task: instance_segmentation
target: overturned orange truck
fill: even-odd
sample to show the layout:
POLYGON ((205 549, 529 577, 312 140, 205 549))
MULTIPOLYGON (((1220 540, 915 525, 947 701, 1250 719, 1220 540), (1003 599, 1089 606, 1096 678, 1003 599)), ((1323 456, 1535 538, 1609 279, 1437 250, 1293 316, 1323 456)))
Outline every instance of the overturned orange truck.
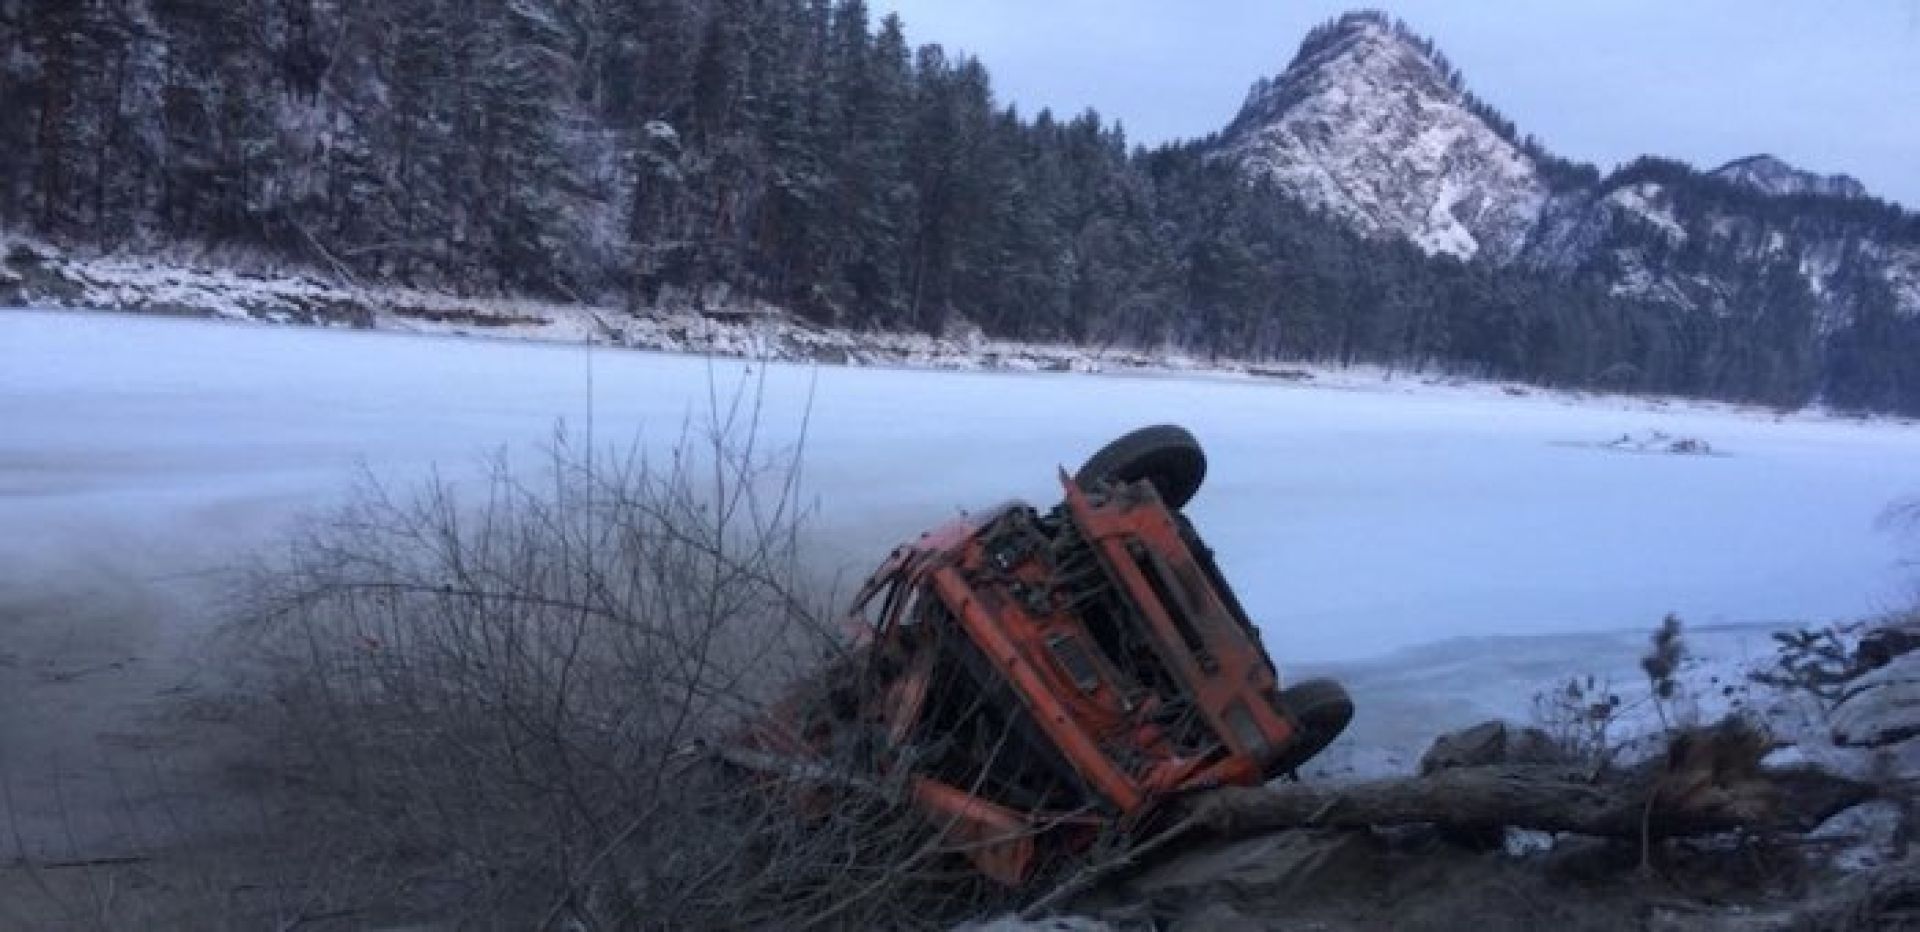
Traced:
POLYGON ((1182 507, 1199 491, 1207 466, 1200 444, 1183 428, 1157 425, 1130 433, 1097 452, 1073 477, 1061 472, 1063 501, 1044 512, 1018 501, 961 518, 896 549, 853 599, 851 648, 789 695, 744 737, 735 763, 779 772, 854 773, 873 786, 894 786, 943 833, 943 842, 1001 884, 1022 885, 1054 859, 1084 851, 1105 836, 1139 839, 1162 827, 1173 804, 1189 794, 1224 785, 1254 785, 1292 772, 1338 736, 1352 716, 1352 704, 1338 683, 1318 679, 1283 688, 1261 639, 1182 507))

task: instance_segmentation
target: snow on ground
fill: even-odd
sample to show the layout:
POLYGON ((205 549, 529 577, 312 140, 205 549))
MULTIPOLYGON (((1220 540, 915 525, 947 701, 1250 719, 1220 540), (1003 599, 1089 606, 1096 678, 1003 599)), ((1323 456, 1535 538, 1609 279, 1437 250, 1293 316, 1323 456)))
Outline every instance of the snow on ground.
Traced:
POLYGON ((0 311, 0 747, 0 767, 33 832, 85 834, 33 802, 119 792, 88 761, 129 748, 148 755, 145 718, 156 697, 190 689, 200 671, 186 657, 214 617, 194 574, 253 553, 297 515, 336 502, 362 469, 404 484, 436 468, 457 476, 499 446, 528 462, 562 418, 602 442, 664 448, 717 391, 763 379, 765 442, 805 445, 805 483, 817 503, 821 566, 860 574, 894 543, 957 511, 1014 496, 1051 501, 1055 467, 1073 466, 1107 439, 1143 423, 1183 422, 1208 445, 1213 469, 1192 511, 1287 675, 1330 669, 1348 680, 1361 708, 1346 766, 1374 769, 1418 752, 1435 732, 1497 714, 1524 715, 1535 690, 1588 671, 1635 682, 1645 634, 1670 610, 1695 627, 1853 618, 1905 604, 1900 542, 1875 527, 1888 504, 1920 492, 1920 430, 1892 422, 1777 415, 1727 406, 1600 398, 1375 376, 1287 380, 1244 376, 979 373, 761 363, 588 347, 110 315, 0 311), (1710 443, 1714 456, 1620 455, 1605 443, 1654 433, 1710 443))

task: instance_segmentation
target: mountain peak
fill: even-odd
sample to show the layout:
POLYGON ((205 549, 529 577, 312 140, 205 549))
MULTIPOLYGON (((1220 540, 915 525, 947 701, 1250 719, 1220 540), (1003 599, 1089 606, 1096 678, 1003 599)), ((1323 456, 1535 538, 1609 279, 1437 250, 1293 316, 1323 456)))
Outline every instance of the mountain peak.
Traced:
POLYGON ((1348 12, 1313 29, 1305 36, 1288 71, 1310 65, 1317 60, 1339 54, 1358 43, 1371 42, 1393 44, 1416 55, 1434 69, 1442 79, 1458 88, 1460 75, 1439 52, 1431 40, 1415 32, 1405 23, 1380 10, 1367 9, 1348 12))
POLYGON ((1348 13, 1310 32, 1284 73, 1256 84, 1244 108, 1222 137, 1222 156, 1237 161, 1250 178, 1265 178, 1309 205, 1344 218, 1371 236, 1406 238, 1429 253, 1468 258, 1487 253, 1497 259, 1510 258, 1520 249, 1549 187, 1518 142, 1512 126, 1466 92, 1461 75, 1430 42, 1381 12, 1348 13))
POLYGON ((1376 37, 1405 32, 1405 27, 1381 10, 1360 10, 1346 13, 1311 30, 1303 39, 1295 60, 1309 58, 1331 47, 1362 37, 1376 37))
POLYGON ((1419 80, 1457 94, 1464 94, 1461 76, 1429 40, 1416 34, 1403 22, 1375 9, 1345 13, 1312 29, 1301 42, 1296 53, 1279 75, 1256 80, 1244 107, 1229 131, 1245 122, 1270 117, 1293 103, 1299 91, 1312 88, 1315 74, 1326 71, 1374 70, 1398 72, 1380 77, 1403 80, 1419 80))
POLYGON ((1850 176, 1842 174, 1822 175, 1797 168, 1771 154, 1758 154, 1729 162, 1710 173, 1714 176, 1776 196, 1810 194, 1849 198, 1863 197, 1867 194, 1863 184, 1850 176))

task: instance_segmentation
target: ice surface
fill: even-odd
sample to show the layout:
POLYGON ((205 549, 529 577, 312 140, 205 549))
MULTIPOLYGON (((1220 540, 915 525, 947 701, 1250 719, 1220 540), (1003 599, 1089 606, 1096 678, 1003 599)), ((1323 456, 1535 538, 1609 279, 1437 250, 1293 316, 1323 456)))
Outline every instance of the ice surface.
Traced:
MULTIPOLYGON (((1692 623, 1838 618, 1902 603, 1898 542, 1873 527, 1888 502, 1915 492, 1920 431, 1897 424, 1769 415, 1719 406, 1565 396, 1535 391, 1319 371, 1307 382, 1241 377, 977 373, 771 365, 563 345, 89 314, 0 311, 0 774, 11 794, 10 820, 29 854, 94 854, 155 830, 127 812, 122 772, 199 774, 219 752, 213 731, 156 725, 162 703, 220 680, 197 641, 218 616, 198 573, 254 554, 301 513, 328 507, 366 470, 399 484, 435 470, 458 477, 500 446, 530 464, 561 418, 579 433, 590 411, 599 442, 667 446, 710 399, 746 377, 766 379, 765 440, 794 444, 806 423, 806 484, 818 502, 821 566, 861 574, 892 544, 951 514, 1013 496, 1051 501, 1055 466, 1073 466, 1106 439, 1142 423, 1186 423, 1210 448, 1212 473, 1192 509, 1288 677, 1328 673, 1344 678, 1360 706, 1351 733, 1316 763, 1331 773, 1406 772, 1435 734, 1495 716, 1527 719, 1533 694, 1585 672, 1637 689, 1646 633, 1669 610, 1692 623), (1653 432, 1708 441, 1716 456, 1621 455, 1604 442, 1653 432)), ((1761 629, 1699 639, 1713 664, 1689 672, 1709 689, 1770 649, 1761 629)), ((242 814, 214 794, 194 805, 173 800, 196 827, 242 814)))
POLYGON ((1055 466, 1075 464, 1107 438, 1141 424, 1177 420, 1208 444, 1213 471, 1191 511, 1282 660, 1359 657, 1453 636, 1650 629, 1669 610, 1694 624, 1824 620, 1886 610, 1905 597, 1898 542, 1874 520, 1893 501, 1920 492, 1920 431, 1893 423, 1774 417, 1760 412, 1491 392, 1347 391, 1247 379, 991 374, 749 364, 627 351, 95 315, 3 312, 0 331, 0 584, 70 580, 104 570, 157 576, 191 571, 241 555, 302 509, 323 505, 346 488, 361 463, 389 479, 415 480, 434 467, 458 473, 499 445, 528 455, 563 417, 581 429, 591 407, 599 440, 665 445, 711 393, 762 367, 768 394, 764 433, 794 443, 806 423, 806 471, 828 562, 859 572, 890 544, 958 510, 1015 496, 1050 501, 1055 466), (1623 456, 1581 445, 1652 431, 1709 441, 1715 457, 1623 456))
POLYGON ((1825 719, 1800 700, 1749 682, 1748 672, 1772 666, 1776 657, 1771 625, 1695 626, 1682 634, 1687 655, 1676 673, 1676 699, 1657 709, 1639 659, 1649 652, 1651 623, 1640 630, 1460 637, 1399 649, 1366 660, 1292 664, 1292 674, 1337 677, 1356 699, 1356 716, 1344 737, 1306 768, 1308 777, 1371 776, 1414 773, 1421 756, 1439 734, 1493 719, 1556 728, 1542 718, 1535 699, 1564 687, 1570 678, 1590 679, 1596 694, 1619 696, 1621 703, 1606 738, 1623 758, 1638 758, 1655 750, 1664 724, 1705 724, 1737 711, 1755 715, 1783 742, 1809 742, 1800 752, 1801 758, 1851 766, 1859 755, 1837 762, 1827 746, 1825 719))

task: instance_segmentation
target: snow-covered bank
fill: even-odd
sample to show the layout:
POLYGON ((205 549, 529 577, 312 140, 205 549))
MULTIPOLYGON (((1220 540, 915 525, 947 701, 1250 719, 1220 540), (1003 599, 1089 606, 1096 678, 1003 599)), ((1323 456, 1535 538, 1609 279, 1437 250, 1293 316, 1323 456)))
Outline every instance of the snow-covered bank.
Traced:
MULTIPOLYGON (((400 287, 362 287, 310 273, 240 272, 227 268, 148 258, 66 256, 43 244, 0 241, 0 305, 127 312, 577 344, 760 359, 947 369, 1031 371, 1184 370, 1207 367, 1175 354, 1150 354, 1127 350, 1094 351, 1072 346, 1005 343, 972 333, 949 339, 915 333, 864 332, 816 327, 770 307, 734 308, 703 313, 665 310, 634 314, 620 308, 505 298, 475 298, 400 287)), ((1222 371, 1247 371, 1245 366, 1225 365, 1222 371)))
MULTIPOLYGON (((765 305, 707 311, 656 309, 635 313, 619 307, 517 298, 482 298, 400 287, 364 287, 311 272, 254 270, 168 258, 77 256, 0 231, 0 307, 123 312, 137 314, 621 348, 756 360, 960 371, 1067 372, 1200 377, 1405 394, 1550 398, 1562 403, 1657 411, 1675 407, 1740 413, 1757 417, 1829 417, 1819 406, 1790 414, 1754 406, 1670 397, 1608 395, 1359 365, 1349 367, 1197 357, 1168 347, 1159 350, 998 341, 966 327, 951 335, 824 328, 765 305)), ((1602 444, 1619 440, 1601 436, 1573 442, 1602 444)))

